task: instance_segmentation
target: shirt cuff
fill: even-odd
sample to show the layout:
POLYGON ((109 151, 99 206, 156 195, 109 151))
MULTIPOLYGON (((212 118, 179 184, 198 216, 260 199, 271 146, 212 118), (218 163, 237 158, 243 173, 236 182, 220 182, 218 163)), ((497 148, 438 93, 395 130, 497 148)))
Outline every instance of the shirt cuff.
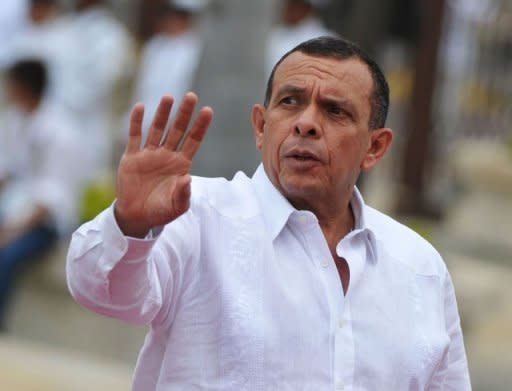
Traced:
POLYGON ((103 226, 103 232, 107 240, 107 243, 111 243, 114 247, 112 250, 120 253, 120 262, 124 263, 133 264, 146 261, 151 251, 163 229, 163 227, 156 227, 150 230, 144 239, 127 236, 121 231, 114 214, 115 201, 108 210, 106 214, 103 226))

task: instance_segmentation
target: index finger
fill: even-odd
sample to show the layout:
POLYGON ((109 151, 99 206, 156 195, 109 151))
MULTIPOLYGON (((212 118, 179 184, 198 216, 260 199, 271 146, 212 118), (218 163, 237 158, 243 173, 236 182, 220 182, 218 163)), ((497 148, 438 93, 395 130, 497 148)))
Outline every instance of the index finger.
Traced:
POLYGON ((129 153, 138 151, 140 149, 141 139, 141 132, 144 114, 144 104, 138 102, 133 108, 131 112, 130 118, 129 133, 129 137, 126 149, 129 153))
POLYGON ((212 121, 213 117, 213 110, 209 107, 203 107, 200 111, 194 123, 192 128, 186 137, 184 141, 182 146, 181 151, 187 159, 192 160, 197 152, 201 144, 212 121))

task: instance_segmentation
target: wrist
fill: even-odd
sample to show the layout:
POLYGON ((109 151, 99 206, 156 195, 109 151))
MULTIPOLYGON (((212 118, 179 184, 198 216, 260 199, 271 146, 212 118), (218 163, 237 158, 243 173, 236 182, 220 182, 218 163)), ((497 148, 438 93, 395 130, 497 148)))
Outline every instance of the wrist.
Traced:
POLYGON ((115 219, 118 226, 123 234, 127 236, 135 238, 142 239, 146 237, 150 231, 151 227, 147 227, 142 223, 140 219, 134 219, 127 217, 122 208, 119 207, 117 202, 115 202, 113 209, 115 219))

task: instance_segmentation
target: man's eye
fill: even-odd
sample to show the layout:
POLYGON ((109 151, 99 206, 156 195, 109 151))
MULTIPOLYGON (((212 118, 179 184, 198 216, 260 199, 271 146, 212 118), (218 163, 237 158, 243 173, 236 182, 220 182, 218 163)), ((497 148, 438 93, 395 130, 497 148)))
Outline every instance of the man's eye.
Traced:
POLYGON ((288 105, 292 105, 297 104, 297 99, 293 97, 286 97, 281 100, 282 105, 283 104, 288 105))
POLYGON ((330 106, 328 109, 328 111, 329 113, 337 115, 346 114, 340 107, 336 106, 330 106))

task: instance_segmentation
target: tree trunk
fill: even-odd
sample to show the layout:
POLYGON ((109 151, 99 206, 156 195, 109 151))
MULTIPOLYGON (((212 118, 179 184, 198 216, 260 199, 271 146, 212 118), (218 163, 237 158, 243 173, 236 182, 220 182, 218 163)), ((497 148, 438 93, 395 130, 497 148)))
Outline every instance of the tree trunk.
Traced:
POLYGON ((432 141, 432 104, 437 76, 438 55, 445 4, 445 0, 424 0, 420 3, 422 7, 419 37, 419 41, 417 49, 413 91, 407 121, 407 132, 408 136, 405 146, 402 175, 403 192, 400 197, 400 201, 398 206, 399 212, 411 214, 428 214, 432 211, 426 202, 425 189, 428 151, 432 141))
POLYGON ((214 122, 204 143, 195 160, 193 171, 200 175, 211 176, 230 176, 239 169, 251 176, 261 158, 255 147, 251 123, 251 110, 254 103, 263 102, 266 79, 264 72, 264 57, 267 34, 272 24, 277 7, 277 0, 242 1, 238 0, 218 0, 212 6, 211 11, 206 18, 204 28, 208 33, 202 60, 197 74, 196 89, 200 98, 200 104, 211 105, 214 110, 214 122))

